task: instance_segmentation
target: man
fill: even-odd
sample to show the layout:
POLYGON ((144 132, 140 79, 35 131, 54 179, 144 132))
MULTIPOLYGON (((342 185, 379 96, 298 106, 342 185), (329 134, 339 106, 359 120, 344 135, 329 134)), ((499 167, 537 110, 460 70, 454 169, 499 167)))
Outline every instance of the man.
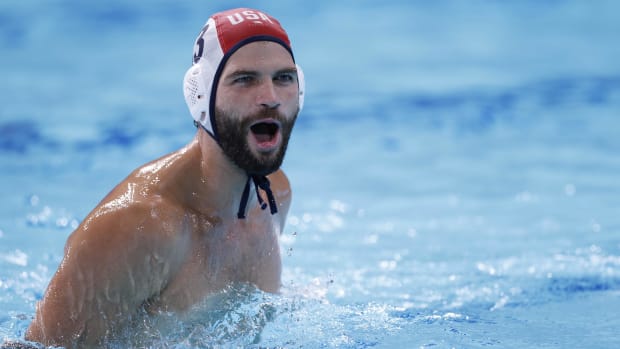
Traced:
POLYGON ((130 321, 141 313, 156 313, 160 311, 182 312, 231 283, 250 283, 267 292, 277 292, 280 286, 281 260, 278 241, 291 200, 291 190, 286 176, 280 169, 292 128, 303 103, 303 75, 295 63, 287 34, 276 19, 262 12, 249 9, 234 9, 211 16, 196 40, 192 65, 184 78, 184 95, 198 130, 193 141, 183 148, 137 169, 109 193, 68 238, 63 259, 37 308, 35 317, 26 334, 26 339, 49 345, 72 347, 100 346, 117 335, 130 321))

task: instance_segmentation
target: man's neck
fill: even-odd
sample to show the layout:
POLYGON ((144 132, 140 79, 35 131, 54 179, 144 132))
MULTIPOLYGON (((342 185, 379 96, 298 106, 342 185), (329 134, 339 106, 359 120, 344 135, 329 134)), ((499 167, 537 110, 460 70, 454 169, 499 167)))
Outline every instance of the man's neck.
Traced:
MULTIPOLYGON (((203 130, 199 130, 196 137, 198 142, 200 160, 200 177, 196 177, 199 183, 195 184, 201 189, 196 191, 198 210, 205 213, 214 214, 223 219, 227 219, 231 217, 236 218, 242 195, 244 189, 248 179, 247 173, 234 164, 223 152, 221 148, 213 138, 203 130)), ((256 198, 253 186, 251 186, 252 193, 249 198, 248 206, 254 205, 256 198)))

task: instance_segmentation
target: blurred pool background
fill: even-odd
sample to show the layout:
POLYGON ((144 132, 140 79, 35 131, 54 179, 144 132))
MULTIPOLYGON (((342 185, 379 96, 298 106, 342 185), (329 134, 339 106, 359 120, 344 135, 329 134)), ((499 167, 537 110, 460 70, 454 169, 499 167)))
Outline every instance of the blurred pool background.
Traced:
POLYGON ((618 310, 620 306, 620 45, 620 3, 613 1, 396 1, 140 1, 25 0, 0 2, 0 340, 20 340, 34 313, 34 307, 58 265, 67 236, 108 191, 138 165, 185 145, 196 132, 183 100, 180 82, 191 61, 193 40, 211 12, 238 6, 257 7, 277 17, 288 31, 307 80, 306 106, 296 126, 284 165, 294 188, 294 202, 282 240, 284 270, 282 295, 268 295, 252 289, 230 289, 218 321, 206 321, 199 311, 188 324, 169 318, 165 325, 151 326, 152 347, 186 348, 190 347, 453 348, 612 348, 620 345, 618 310))

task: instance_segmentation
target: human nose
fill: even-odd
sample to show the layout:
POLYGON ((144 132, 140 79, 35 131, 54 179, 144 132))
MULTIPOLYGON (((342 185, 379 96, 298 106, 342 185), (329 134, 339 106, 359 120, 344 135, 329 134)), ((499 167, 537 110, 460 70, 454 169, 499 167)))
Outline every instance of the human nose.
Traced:
POLYGON ((274 109, 280 106, 279 96, 276 92, 274 84, 272 80, 266 80, 260 87, 257 97, 257 103, 261 106, 268 109, 274 109))

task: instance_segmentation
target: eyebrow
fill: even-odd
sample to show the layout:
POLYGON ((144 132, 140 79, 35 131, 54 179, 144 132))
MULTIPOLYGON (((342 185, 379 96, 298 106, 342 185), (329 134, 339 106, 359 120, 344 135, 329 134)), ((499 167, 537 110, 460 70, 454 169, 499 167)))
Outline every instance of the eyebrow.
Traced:
POLYGON ((236 70, 226 75, 225 78, 229 78, 234 77, 246 75, 258 75, 258 73, 257 71, 247 70, 243 70, 239 69, 241 70, 236 70))
MULTIPOLYGON (((233 79, 240 76, 256 76, 261 74, 257 71, 255 70, 251 70, 239 69, 234 71, 233 71, 222 78, 227 79, 233 79)), ((297 74, 297 70, 296 67, 288 67, 276 71, 274 75, 285 73, 290 73, 297 74)))
POLYGON ((288 73, 292 73, 296 75, 297 75, 298 72, 296 67, 293 67, 289 68, 285 68, 277 71, 277 74, 288 73))

